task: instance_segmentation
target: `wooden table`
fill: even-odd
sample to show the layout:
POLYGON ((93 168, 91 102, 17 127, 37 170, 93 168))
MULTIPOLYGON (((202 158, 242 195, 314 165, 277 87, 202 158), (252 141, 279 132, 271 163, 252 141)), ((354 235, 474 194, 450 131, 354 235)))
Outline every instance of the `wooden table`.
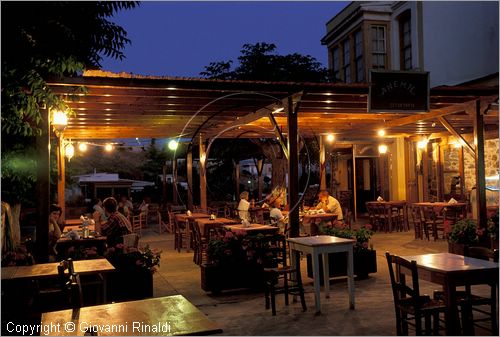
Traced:
MULTIPOLYGON (((347 239, 327 235, 313 236, 287 239, 291 250, 299 251, 305 254, 312 254, 312 259, 315 295, 316 314, 321 312, 320 296, 319 256, 322 253, 324 277, 324 283, 326 298, 329 298, 329 261, 328 254, 336 252, 347 252, 347 265, 348 281, 349 303, 350 309, 354 309, 355 305, 354 282, 353 259, 353 251, 354 239, 347 239)), ((295 254, 291 254, 292 258, 292 264, 296 269, 298 265, 295 259, 295 254)))
POLYGON ((189 223, 190 221, 194 221, 195 219, 206 218, 206 219, 210 218, 210 215, 205 213, 192 213, 189 216, 185 213, 178 213, 180 214, 175 214, 175 219, 177 223, 185 223, 185 234, 188 239, 189 237, 189 242, 187 246, 186 251, 189 252, 191 247, 192 240, 189 223))
MULTIPOLYGON (((405 201, 370 201, 365 203, 368 205, 375 205, 373 206, 381 205, 385 206, 387 208, 392 211, 392 209, 397 208, 399 215, 399 213, 401 209, 403 213, 404 224, 404 228, 405 230, 409 230, 408 216, 407 209, 407 202, 405 201)), ((392 231, 393 226, 391 213, 389 213, 388 221, 389 223, 389 229, 392 231)))
POLYGON ((249 227, 243 227, 242 223, 237 225, 227 225, 223 227, 236 233, 249 234, 255 234, 259 233, 268 234, 274 234, 278 232, 279 228, 274 226, 258 224, 252 224, 251 223, 249 227))
POLYGON ((125 336, 129 335, 138 336, 193 335, 207 335, 224 332, 220 326, 206 317, 204 313, 198 309, 182 295, 171 296, 87 307, 43 313, 41 320, 42 325, 54 325, 61 328, 57 331, 51 331, 50 336, 83 336, 87 328, 98 331, 98 336, 125 336), (107 329, 114 327, 114 331, 106 331, 107 329))
POLYGON ((205 237, 208 237, 211 229, 220 228, 221 228, 227 225, 236 224, 241 223, 237 220, 225 218, 217 218, 213 220, 212 220, 205 218, 199 218, 194 220, 198 225, 200 229, 200 233, 205 237))
MULTIPOLYGON (((97 247, 97 252, 101 257, 105 254, 107 238, 108 237, 100 235, 101 236, 92 236, 88 238, 84 238, 81 236, 80 239, 72 239, 68 237, 62 237, 57 240, 56 249, 60 253, 63 251, 67 251, 72 245, 76 248, 82 246, 86 248, 97 247)), ((82 233, 78 234, 82 235, 82 233)))
MULTIPOLYGON (((78 219, 79 223, 72 224, 68 224, 67 220, 66 223, 63 229, 63 233, 66 233, 72 230, 76 230, 79 231, 82 229, 80 219, 79 221, 78 219)), ((91 231, 95 231, 95 225, 89 225, 89 230, 91 231)))
POLYGON ((304 227, 304 232, 305 234, 314 235, 318 234, 319 229, 318 226, 321 222, 327 219, 332 219, 330 218, 334 217, 334 222, 337 218, 337 215, 336 215, 329 213, 319 213, 313 214, 305 213, 302 218, 302 224, 304 227))
POLYGON ((82 224, 82 220, 78 218, 79 219, 67 219, 63 222, 65 222, 65 229, 68 226, 75 226, 75 225, 77 226, 82 224))
MULTIPOLYGON (((442 285, 445 296, 445 304, 447 308, 445 316, 446 324, 446 335, 457 335, 460 333, 459 328, 459 321, 458 310, 456 304, 456 287, 468 284, 472 285, 479 284, 490 284, 493 280, 498 286, 498 274, 499 272, 498 263, 447 253, 440 253, 436 254, 428 254, 409 256, 402 256, 404 259, 417 262, 419 278, 430 282, 442 285)), ((410 270, 402 269, 405 274, 412 275, 410 270)), ((493 290, 496 291, 495 285, 493 290)))

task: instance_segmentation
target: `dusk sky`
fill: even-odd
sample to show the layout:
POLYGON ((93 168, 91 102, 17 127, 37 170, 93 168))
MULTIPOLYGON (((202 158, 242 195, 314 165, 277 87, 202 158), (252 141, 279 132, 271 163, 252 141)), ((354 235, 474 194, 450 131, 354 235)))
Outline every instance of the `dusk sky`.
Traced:
POLYGON ((318 2, 155 2, 143 1, 138 8, 118 13, 112 20, 126 29, 132 42, 125 50, 126 59, 122 61, 105 58, 102 63, 103 69, 115 72, 123 71, 146 75, 152 75, 200 77, 199 73, 212 61, 235 60, 239 56, 242 45, 246 43, 268 42, 277 44, 279 55, 296 52, 313 56, 324 65, 327 66, 327 51, 325 46, 321 45, 320 40, 326 33, 326 22, 330 19, 349 3, 340 1, 318 2))

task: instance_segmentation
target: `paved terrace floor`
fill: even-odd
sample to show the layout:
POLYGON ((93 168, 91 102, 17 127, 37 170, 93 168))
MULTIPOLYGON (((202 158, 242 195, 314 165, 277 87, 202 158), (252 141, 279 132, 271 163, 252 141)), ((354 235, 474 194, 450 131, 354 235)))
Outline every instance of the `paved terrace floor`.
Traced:
MULTIPOLYGON (((400 255, 447 252, 447 243, 443 241, 431 241, 415 239, 413 232, 395 233, 376 233, 372 238, 372 243, 377 252, 378 273, 371 274, 368 279, 355 281, 356 310, 348 310, 347 282, 345 278, 332 281, 330 299, 321 298, 322 312, 318 317, 314 312, 314 299, 313 282, 305 274, 306 264, 304 260, 301 264, 308 310, 303 313, 299 302, 284 306, 284 295, 277 296, 277 315, 273 317, 270 310, 265 310, 263 293, 246 291, 226 292, 216 295, 203 291, 200 286, 200 268, 192 262, 192 253, 174 251, 173 234, 159 234, 146 231, 141 239, 140 246, 149 243, 152 248, 157 248, 163 251, 159 272, 154 275, 154 297, 182 294, 210 318, 220 324, 224 331, 222 335, 396 335, 392 293, 385 254, 386 251, 400 255)), ((421 292, 430 294, 439 286, 421 281, 421 292)), ((487 289, 483 288, 478 291, 488 293, 487 289)))

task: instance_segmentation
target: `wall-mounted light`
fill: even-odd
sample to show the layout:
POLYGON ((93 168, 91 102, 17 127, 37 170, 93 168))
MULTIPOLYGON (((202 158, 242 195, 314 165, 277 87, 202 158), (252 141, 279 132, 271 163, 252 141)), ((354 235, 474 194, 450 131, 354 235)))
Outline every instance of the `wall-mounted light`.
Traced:
POLYGON ((386 135, 386 131, 383 129, 379 129, 377 133, 379 137, 384 137, 386 135))
POLYGON ((178 147, 178 142, 175 140, 170 140, 168 144, 168 148, 173 151, 177 149, 178 147))
POLYGON ((51 123, 54 129, 59 132, 63 132, 67 126, 68 122, 68 117, 66 113, 62 111, 58 110, 53 110, 52 113, 52 119, 51 123))
POLYGON ((67 145, 66 145, 64 149, 65 149, 65 155, 69 161, 73 158, 75 151, 75 149, 71 141, 69 141, 67 145))
POLYGON ((383 144, 381 144, 380 146, 379 144, 378 150, 380 154, 386 154, 388 149, 387 145, 383 144))
POLYGON ((108 144, 105 145, 105 151, 110 152, 113 150, 113 145, 108 143, 108 144))
POLYGON ((332 142, 333 142, 335 138, 333 134, 329 134, 326 136, 326 140, 331 143, 332 142))
POLYGON ((424 149, 426 148, 428 143, 428 139, 426 138, 423 139, 418 142, 417 143, 417 147, 420 149, 424 149))

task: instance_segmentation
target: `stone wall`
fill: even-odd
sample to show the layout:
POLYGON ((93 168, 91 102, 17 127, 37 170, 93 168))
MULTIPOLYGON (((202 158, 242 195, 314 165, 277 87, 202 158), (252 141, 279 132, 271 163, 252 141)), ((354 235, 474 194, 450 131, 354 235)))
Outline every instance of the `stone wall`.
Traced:
MULTIPOLYGON (((485 172, 486 176, 491 176, 499 174, 499 139, 485 140, 485 172)), ((475 166, 475 159, 468 151, 464 151, 464 167, 465 183, 466 193, 470 192, 471 188, 476 185, 475 166)), ((490 199, 495 196, 492 196, 487 198, 490 199)), ((495 198, 498 199, 498 196, 495 198)))

